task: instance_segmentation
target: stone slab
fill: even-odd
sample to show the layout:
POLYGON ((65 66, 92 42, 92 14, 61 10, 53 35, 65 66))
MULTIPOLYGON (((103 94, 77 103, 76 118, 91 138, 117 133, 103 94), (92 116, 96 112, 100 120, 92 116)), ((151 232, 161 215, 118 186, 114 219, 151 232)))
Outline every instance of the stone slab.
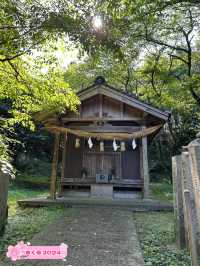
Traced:
POLYGON ((18 201, 18 205, 22 207, 44 207, 49 206, 74 207, 78 207, 76 208, 82 207, 87 208, 91 206, 95 207, 102 208, 106 207, 113 208, 125 209, 133 211, 173 211, 173 206, 171 203, 161 202, 157 200, 152 200, 130 199, 114 199, 106 198, 100 197, 102 198, 80 197, 61 197, 63 198, 58 198, 55 200, 44 198, 37 198, 20 200, 18 201))
POLYGON ((105 197, 112 198, 113 196, 113 185, 111 184, 92 184, 91 187, 91 197, 105 197))

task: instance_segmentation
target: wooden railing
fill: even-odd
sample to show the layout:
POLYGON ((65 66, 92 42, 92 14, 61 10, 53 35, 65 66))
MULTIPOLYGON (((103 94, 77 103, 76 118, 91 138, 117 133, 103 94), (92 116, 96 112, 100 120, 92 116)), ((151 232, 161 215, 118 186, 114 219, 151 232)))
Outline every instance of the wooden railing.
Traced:
POLYGON ((192 265, 195 266, 199 265, 198 262, 198 257, 200 254, 200 139, 198 138, 191 142, 188 146, 184 147, 181 155, 179 155, 172 157, 172 169, 174 192, 174 209, 176 224, 176 233, 178 247, 182 249, 187 248, 191 255, 192 259, 192 265))

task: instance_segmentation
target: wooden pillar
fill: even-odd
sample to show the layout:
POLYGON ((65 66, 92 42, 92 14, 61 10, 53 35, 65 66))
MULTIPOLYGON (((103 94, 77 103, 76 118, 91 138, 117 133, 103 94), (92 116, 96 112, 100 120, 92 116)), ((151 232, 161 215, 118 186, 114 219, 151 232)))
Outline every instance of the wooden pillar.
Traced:
POLYGON ((177 155, 177 156, 172 157, 172 166, 173 186, 174 205, 175 225, 175 230, 177 242, 177 244, 180 249, 184 249, 186 246, 185 229, 185 225, 184 220, 185 222, 184 215, 183 197, 182 184, 182 174, 181 167, 182 169, 181 162, 181 155, 177 155))
POLYGON ((50 190, 50 198, 55 199, 56 199, 56 185, 57 171, 58 161, 59 147, 60 137, 60 133, 58 132, 55 133, 54 146, 53 156, 52 165, 51 179, 50 190))
POLYGON ((145 136, 146 137, 142 137, 141 146, 141 162, 142 166, 141 167, 142 171, 143 185, 143 197, 145 198, 149 198, 149 177, 148 160, 147 143, 147 137, 145 136))
POLYGON ((64 180, 65 176, 66 159, 66 154, 67 138, 67 134, 66 132, 63 136, 63 143, 62 158, 61 174, 61 181, 60 179, 58 190, 59 188, 58 195, 61 196, 62 196, 62 181, 64 180))
MULTIPOLYGON (((190 157, 188 152, 182 152, 182 166, 183 178, 185 182, 185 190, 188 191, 190 196, 186 195, 187 199, 185 197, 185 206, 186 204, 186 200, 188 200, 189 199, 188 207, 189 205, 189 210, 188 210, 186 205, 186 211, 187 215, 190 218, 187 218, 187 222, 189 235, 188 242, 190 251, 195 253, 194 249, 196 249, 196 253, 200 248, 200 239, 199 234, 200 236, 200 230, 198 222, 198 209, 199 207, 195 200, 195 187, 192 176, 193 171, 192 170, 193 167, 191 163, 190 157), (195 245, 193 244, 196 243, 195 245)), ((185 191, 184 192, 184 197, 185 195, 185 191)), ((200 256, 200 251, 199 254, 200 256)))
MULTIPOLYGON (((196 209, 197 209, 198 224, 199 230, 200 232, 200 144, 199 139, 197 139, 193 141, 188 145, 190 161, 192 178, 193 187, 194 191, 194 195, 195 203, 197 207, 196 209)), ((200 242, 200 234, 199 236, 199 244, 200 242)))
POLYGON ((188 190, 184 190, 184 197, 186 208, 186 212, 188 223, 188 232, 189 248, 192 259, 192 266, 197 266, 199 265, 198 260, 198 253, 197 244, 196 225, 194 222, 194 216, 193 218, 194 212, 194 206, 192 203, 192 201, 190 195, 190 191, 188 190))

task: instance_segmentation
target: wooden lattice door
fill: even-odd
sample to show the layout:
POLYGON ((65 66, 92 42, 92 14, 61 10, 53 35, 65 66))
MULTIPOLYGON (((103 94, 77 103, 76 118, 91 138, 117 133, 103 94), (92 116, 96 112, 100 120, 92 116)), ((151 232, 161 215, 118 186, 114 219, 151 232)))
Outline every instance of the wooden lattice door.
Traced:
POLYGON ((120 152, 103 152, 105 153, 99 152, 85 152, 83 156, 83 167, 87 169, 87 177, 90 178, 95 178, 97 173, 98 174, 106 174, 106 175, 110 174, 114 172, 116 178, 120 178, 121 176, 121 159, 120 152))

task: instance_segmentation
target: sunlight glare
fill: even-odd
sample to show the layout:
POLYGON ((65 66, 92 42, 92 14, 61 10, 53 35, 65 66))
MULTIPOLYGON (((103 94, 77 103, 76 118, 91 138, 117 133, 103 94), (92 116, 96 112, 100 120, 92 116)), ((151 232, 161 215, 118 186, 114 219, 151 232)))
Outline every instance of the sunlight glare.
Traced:
POLYGON ((95 16, 93 19, 92 24, 93 22, 93 27, 97 30, 102 28, 103 25, 102 20, 100 16, 95 16))

